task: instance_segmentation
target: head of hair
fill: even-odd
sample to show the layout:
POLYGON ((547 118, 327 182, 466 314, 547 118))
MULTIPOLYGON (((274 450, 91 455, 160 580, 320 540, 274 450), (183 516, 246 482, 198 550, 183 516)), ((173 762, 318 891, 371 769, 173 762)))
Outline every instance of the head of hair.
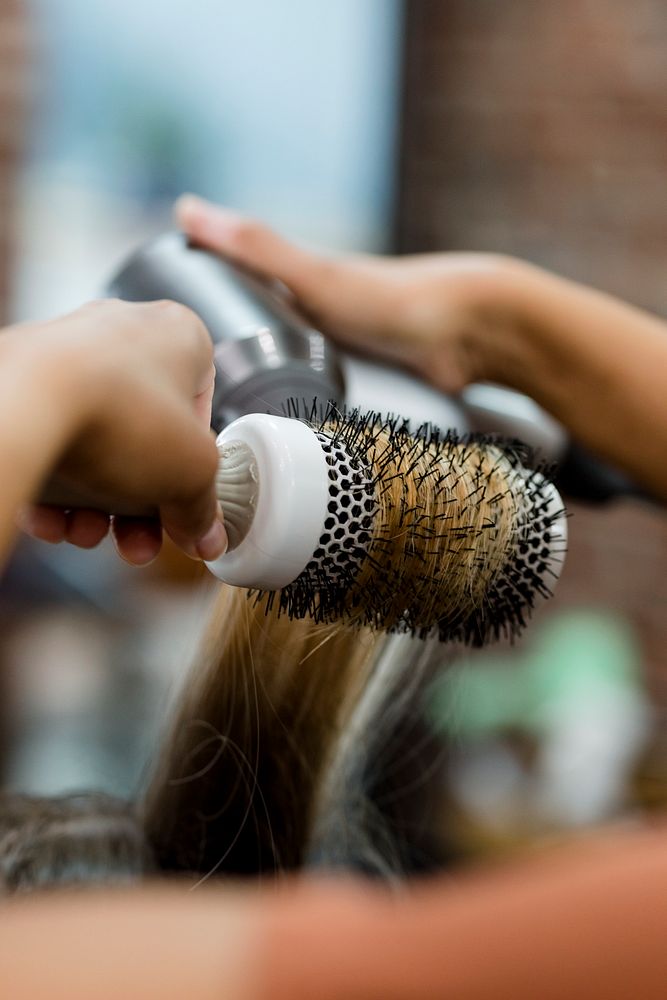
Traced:
POLYGON ((0 896, 38 889, 65 886, 130 884, 141 879, 154 870, 153 859, 133 804, 99 793, 75 794, 56 798, 36 797, 5 793, 0 796, 0 896))

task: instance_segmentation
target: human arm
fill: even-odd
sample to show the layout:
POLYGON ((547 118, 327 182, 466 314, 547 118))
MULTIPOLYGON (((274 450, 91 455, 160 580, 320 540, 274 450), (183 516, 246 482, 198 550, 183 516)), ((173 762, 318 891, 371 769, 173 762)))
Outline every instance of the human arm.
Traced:
POLYGON ((132 889, 26 895, 0 904, 0 996, 9 1000, 171 1000, 256 1000, 257 922, 251 900, 237 892, 204 891, 194 894, 183 885, 156 885, 132 889))
POLYGON ((667 910, 663 887, 667 869, 664 828, 652 831, 593 835, 578 844, 549 849, 493 869, 454 873, 422 882, 391 898, 356 886, 315 887, 268 904, 265 915, 264 989, 257 1000, 303 1000, 316 994, 319 1000, 375 1000, 428 1000, 451 997, 460 1000, 618 1000, 662 1000, 665 992, 664 932, 667 910))
POLYGON ((57 508, 38 508, 26 518, 33 533, 53 541, 67 539, 86 546, 100 540, 109 528, 109 514, 117 510, 154 511, 154 517, 118 517, 114 526, 120 552, 132 561, 145 562, 159 550, 162 526, 189 554, 210 557, 210 552, 220 551, 225 542, 213 486, 217 454, 208 424, 213 378, 211 347, 207 333, 195 315, 174 303, 131 304, 112 302, 93 303, 52 322, 11 327, 0 333, 0 558, 5 559, 13 539, 17 513, 38 499, 47 481, 57 480, 62 489, 94 498, 89 511, 71 514, 57 508))
POLYGON ((257 223, 186 195, 177 206, 177 221, 192 239, 286 285, 313 322, 347 348, 402 364, 445 392, 458 392, 472 381, 495 381, 528 394, 562 423, 579 442, 624 469, 663 501, 667 494, 667 325, 657 318, 613 298, 515 259, 499 255, 446 253, 387 259, 365 255, 335 257, 304 251, 257 223))
POLYGON ((663 1000, 667 861, 663 830, 592 838, 585 844, 537 855, 491 871, 451 874, 397 892, 339 879, 301 884, 288 880, 272 888, 206 887, 194 893, 175 884, 114 892, 40 895, 5 902, 0 913, 0 995, 17 1000, 113 1000, 117 997, 140 997, 144 1000, 219 1000, 340 1000, 432 1000, 443 996, 466 1000, 628 1000, 663 1000))

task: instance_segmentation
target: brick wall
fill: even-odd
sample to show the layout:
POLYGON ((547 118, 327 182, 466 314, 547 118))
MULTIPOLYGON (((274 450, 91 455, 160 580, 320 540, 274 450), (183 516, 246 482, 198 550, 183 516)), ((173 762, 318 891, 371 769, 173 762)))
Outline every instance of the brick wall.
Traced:
POLYGON ((667 315, 667 5, 657 0, 407 0, 406 147, 402 173, 399 237, 401 249, 472 248, 509 251, 605 288, 667 315))
MULTIPOLYGON (((399 250, 478 249, 510 252, 608 290, 667 316, 667 5, 660 0, 406 0, 404 121, 397 230, 399 250)), ((656 695, 667 706, 667 517, 663 511, 626 501, 610 508, 574 508, 569 562, 553 608, 581 604, 610 608, 632 622, 641 638, 656 695)))

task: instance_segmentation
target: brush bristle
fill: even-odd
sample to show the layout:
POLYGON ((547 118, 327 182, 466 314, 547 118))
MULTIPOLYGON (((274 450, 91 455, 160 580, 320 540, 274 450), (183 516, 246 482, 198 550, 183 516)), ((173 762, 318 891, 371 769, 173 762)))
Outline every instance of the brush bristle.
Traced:
POLYGON ((493 639, 516 636, 524 627, 536 601, 552 593, 554 548, 549 530, 563 515, 562 509, 552 510, 549 479, 526 446, 519 442, 482 435, 461 435, 425 424, 413 432, 404 418, 314 404, 307 405, 291 400, 285 415, 306 422, 319 436, 330 465, 330 510, 333 523, 341 516, 338 498, 342 490, 358 513, 352 530, 347 516, 336 540, 329 530, 305 571, 280 592, 250 592, 268 610, 275 606, 291 618, 310 617, 320 622, 342 621, 356 625, 481 646, 493 639), (489 569, 493 543, 507 530, 508 510, 511 514, 512 545, 502 563, 489 569), (481 591, 473 581, 488 577, 488 583, 481 591), (453 602, 443 596, 454 592, 461 596, 453 602))

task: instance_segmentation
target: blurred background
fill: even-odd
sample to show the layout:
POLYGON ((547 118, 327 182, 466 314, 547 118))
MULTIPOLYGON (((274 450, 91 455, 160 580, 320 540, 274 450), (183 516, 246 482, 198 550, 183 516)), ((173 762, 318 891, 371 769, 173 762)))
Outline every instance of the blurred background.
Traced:
MULTIPOLYGON (((5 321, 48 317, 98 295, 119 261, 141 241, 169 227, 172 200, 187 189, 264 218, 295 238, 333 248, 405 252, 445 249, 495 250, 515 254, 595 285, 667 316, 667 203, 662 192, 667 155, 667 11, 659 0, 560 0, 446 0, 290 0, 278 5, 265 0, 167 0, 101 5, 79 0, 0 0, 0 199, 0 310, 5 321)), ((463 857, 487 854, 604 823, 645 823, 667 799, 667 522, 663 512, 637 499, 600 506, 572 505, 570 554, 557 596, 516 647, 463 655, 437 686, 432 722, 448 746, 441 775, 443 834, 463 857)), ((91 787, 130 797, 140 784, 175 685, 195 653, 213 591, 205 575, 170 550, 150 569, 130 572, 105 545, 89 554, 23 542, 3 580, 0 609, 0 774, 4 787, 46 794, 91 787)))

